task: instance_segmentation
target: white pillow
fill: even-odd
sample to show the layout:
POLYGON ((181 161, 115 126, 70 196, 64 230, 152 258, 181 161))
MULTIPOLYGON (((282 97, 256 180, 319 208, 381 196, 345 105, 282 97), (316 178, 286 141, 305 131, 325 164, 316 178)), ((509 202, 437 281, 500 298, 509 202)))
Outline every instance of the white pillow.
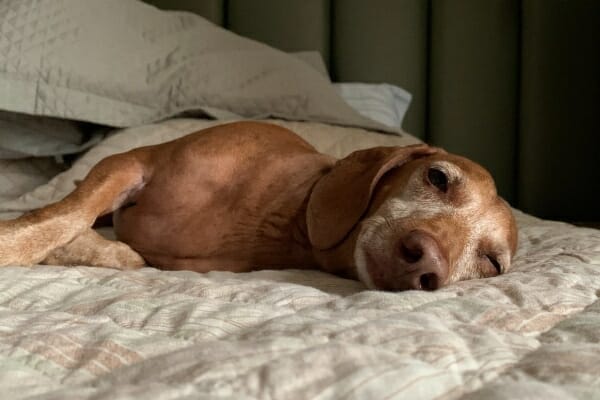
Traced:
POLYGON ((5 201, 15 199, 24 194, 47 182, 62 170, 61 165, 57 163, 50 157, 38 158, 12 160, 4 160, 0 159, 0 204, 5 201))
POLYGON ((395 85, 384 83, 379 84, 359 83, 336 83, 334 85, 340 95, 348 104, 362 115, 367 117, 375 121, 394 128, 401 128, 402 122, 410 104, 413 96, 405 90, 395 85))
POLYGON ((53 156, 77 153, 87 149, 100 141, 104 135, 102 129, 89 124, 55 118, 34 116, 18 113, 7 112, 0 110, 0 159, 15 159, 19 158, 53 156))
POLYGON ((308 120, 387 131, 386 127, 360 115, 339 98, 328 79, 290 55, 217 26, 197 15, 185 12, 163 11, 139 1, 129 0, 97 1, 51 0, 38 7, 22 7, 19 0, 1 0, 0 26, 12 27, 13 36, 2 33, 1 47, 19 49, 16 53, 0 51, 0 65, 19 66, 0 69, 0 110, 69 119, 117 127, 129 127, 162 120, 185 112, 203 115, 224 111, 245 118, 279 117, 288 120, 308 120), (6 14, 5 2, 11 11, 6 14))

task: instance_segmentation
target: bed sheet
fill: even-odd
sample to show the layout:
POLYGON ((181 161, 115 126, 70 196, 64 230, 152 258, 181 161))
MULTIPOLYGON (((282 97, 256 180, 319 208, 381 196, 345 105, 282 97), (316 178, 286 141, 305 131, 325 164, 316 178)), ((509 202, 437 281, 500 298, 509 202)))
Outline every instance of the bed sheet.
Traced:
POLYGON ((4 159, 0 159, 0 204, 6 201, 15 199, 46 183, 64 169, 62 165, 50 157, 37 158, 13 159, 8 160, 4 159))
MULTIPOLYGON (((540 220, 515 210, 520 232, 519 248, 511 272, 495 278, 462 282, 434 292, 390 293, 366 290, 361 284, 316 271, 262 271, 240 274, 217 272, 202 274, 187 271, 167 272, 149 268, 128 272, 86 267, 13 266, 0 269, 0 398, 93 399, 257 398, 302 399, 488 399, 523 398, 542 399, 599 398, 600 388, 600 231, 540 220)), ((189 120, 179 120, 119 132, 92 150, 70 170, 23 197, 0 205, 8 216, 58 197, 103 153, 187 133, 200 122, 189 120)), ((310 140, 317 138, 319 148, 340 156, 354 146, 361 146, 361 132, 344 130, 329 136, 326 125, 299 124, 291 126, 310 140)), ((389 136, 371 136, 369 140, 387 141, 389 136)))

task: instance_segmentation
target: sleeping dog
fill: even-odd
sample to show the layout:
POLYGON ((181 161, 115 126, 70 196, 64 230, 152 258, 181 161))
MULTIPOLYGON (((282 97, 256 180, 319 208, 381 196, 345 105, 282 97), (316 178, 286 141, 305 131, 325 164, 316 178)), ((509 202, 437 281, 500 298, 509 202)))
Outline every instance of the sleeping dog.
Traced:
POLYGON ((517 229, 510 208, 498 195, 491 175, 474 162, 426 145, 399 147, 378 147, 354 152, 340 161, 320 153, 293 132, 275 125, 256 122, 238 122, 209 128, 163 144, 139 148, 105 158, 95 166, 73 192, 60 201, 10 221, 0 222, 0 265, 46 264, 103 266, 122 269, 139 268, 147 264, 158 268, 204 272, 214 270, 243 271, 266 268, 313 268, 360 280, 369 288, 397 291, 411 289, 433 290, 460 280, 494 276, 508 270, 517 244, 517 229), (112 213, 117 242, 106 240, 91 229, 97 217, 112 213))

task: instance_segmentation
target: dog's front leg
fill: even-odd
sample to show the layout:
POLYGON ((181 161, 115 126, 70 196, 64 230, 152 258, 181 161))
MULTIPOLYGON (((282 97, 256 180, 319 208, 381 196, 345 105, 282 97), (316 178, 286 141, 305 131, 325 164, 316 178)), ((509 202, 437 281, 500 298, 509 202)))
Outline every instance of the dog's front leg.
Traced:
POLYGON ((91 227, 98 216, 111 212, 121 206, 134 193, 144 186, 145 172, 143 159, 144 153, 134 151, 116 155, 104 159, 95 166, 73 192, 60 201, 24 215, 14 220, 0 221, 0 266, 13 265, 31 265, 43 261, 51 252, 68 244, 91 227))

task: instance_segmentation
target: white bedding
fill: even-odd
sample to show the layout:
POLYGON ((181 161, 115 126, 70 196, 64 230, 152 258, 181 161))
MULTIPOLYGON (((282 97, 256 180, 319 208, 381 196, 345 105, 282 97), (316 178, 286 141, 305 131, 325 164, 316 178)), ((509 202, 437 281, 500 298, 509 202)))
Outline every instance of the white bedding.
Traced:
POLYGON ((41 158, 13 159, 7 160, 0 159, 0 204, 9 200, 15 199, 26 193, 47 182, 61 171, 61 165, 56 162, 50 157, 43 157, 41 158))
MULTIPOLYGON (((365 290, 362 284, 315 271, 263 271, 244 274, 224 273, 165 272, 150 268, 129 272, 83 267, 9 267, 0 269, 0 399, 38 398, 151 399, 193 398, 362 399, 488 399, 541 398, 545 399, 600 398, 600 231, 540 220, 515 211, 520 229, 520 245, 512 271, 500 277, 459 283, 435 292, 388 293, 365 290)), ((23 197, 0 204, 5 218, 63 196, 96 160, 111 152, 172 138, 209 123, 192 120, 173 120, 166 123, 126 130, 97 146, 70 170, 23 197)), ((354 148, 412 139, 367 133, 358 129, 333 128, 318 124, 288 123, 322 150, 341 157, 354 148)))

